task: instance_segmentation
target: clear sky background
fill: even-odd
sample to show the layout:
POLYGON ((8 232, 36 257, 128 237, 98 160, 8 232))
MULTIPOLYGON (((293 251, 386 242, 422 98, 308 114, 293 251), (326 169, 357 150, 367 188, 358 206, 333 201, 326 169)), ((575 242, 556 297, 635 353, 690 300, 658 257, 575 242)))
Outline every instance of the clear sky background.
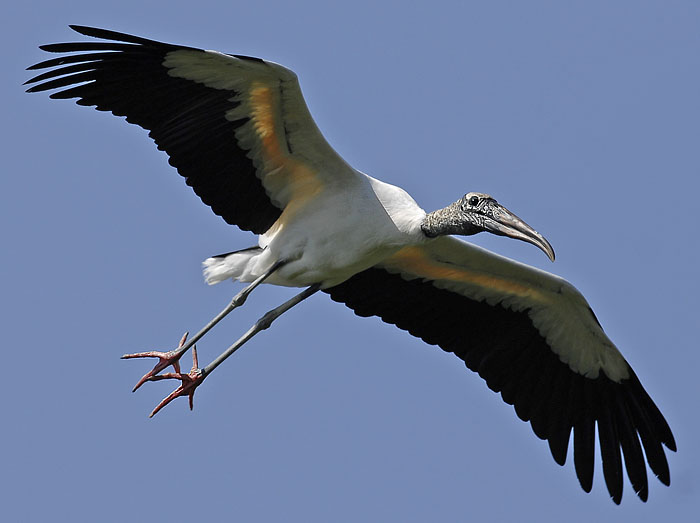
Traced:
MULTIPOLYGON (((700 165, 700 3, 691 1, 369 2, 150 2, 126 0, 106 6, 94 1, 13 3, 4 6, 0 35, 3 62, 2 189, 0 193, 3 374, 0 493, 5 521, 238 521, 245 522, 446 521, 697 521, 700 505, 698 202, 700 165), (571 462, 561 469, 527 424, 458 359, 375 319, 362 319, 321 293, 287 314, 218 369, 198 391, 192 414, 180 398, 151 421, 146 414, 176 383, 149 384, 134 395, 129 390, 151 363, 118 360, 124 352, 172 348, 185 330, 196 331, 240 288, 229 283, 210 288, 203 283, 199 265, 207 256, 253 245, 256 238, 226 225, 198 200, 142 131, 110 115, 23 92, 24 67, 47 58, 37 45, 81 39, 66 27, 70 23, 100 26, 166 41, 271 59, 297 71, 313 116, 331 144, 352 166, 407 189, 427 211, 443 206, 471 190, 490 193, 546 236, 558 252, 555 265, 533 246, 498 237, 475 237, 478 244, 566 277, 581 290, 670 423, 680 451, 669 456, 673 484, 668 489, 651 477, 649 503, 638 502, 627 480, 621 507, 610 502, 598 463, 591 495, 580 490, 571 462)), ((200 361, 206 364, 262 314, 291 295, 292 290, 265 287, 199 343, 200 361)))

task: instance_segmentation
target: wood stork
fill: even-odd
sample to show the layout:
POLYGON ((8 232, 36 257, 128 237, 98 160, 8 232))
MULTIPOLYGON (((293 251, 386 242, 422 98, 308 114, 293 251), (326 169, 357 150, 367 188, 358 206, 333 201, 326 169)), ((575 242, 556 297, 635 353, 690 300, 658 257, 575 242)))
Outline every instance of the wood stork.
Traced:
POLYGON ((405 191, 354 170, 327 143, 309 114, 295 74, 282 66, 255 58, 168 44, 102 29, 71 25, 77 33, 106 40, 44 45, 41 50, 63 54, 28 68, 49 70, 29 80, 29 93, 57 89, 50 98, 77 99, 77 103, 115 114, 144 128, 199 197, 228 223, 259 235, 258 246, 208 258, 204 263, 205 280, 211 284, 228 279, 249 283, 223 311, 190 340, 172 351, 131 354, 123 357, 159 357, 159 363, 137 383, 166 378, 181 379, 181 385, 157 407, 151 415, 177 396, 192 396, 196 387, 228 356, 285 311, 319 290, 351 308, 358 316, 375 316, 459 357, 530 424, 538 437, 547 440, 555 461, 563 466, 573 431, 573 459, 580 484, 587 493, 592 488, 596 425, 605 481, 614 502, 620 504, 623 488, 622 459, 634 490, 643 501, 649 496, 645 460, 662 483, 670 485, 669 470, 663 445, 675 452, 676 446, 668 424, 622 355, 608 338, 583 296, 564 279, 497 255, 450 236, 486 231, 533 243, 554 260, 554 251, 542 236, 487 194, 471 192, 443 209, 426 214, 405 191), (199 368, 196 359, 191 373, 180 373, 178 361, 181 355, 262 283, 306 288, 303 292, 264 315, 247 333, 207 367, 199 368), (171 364, 175 373, 158 374, 171 364))

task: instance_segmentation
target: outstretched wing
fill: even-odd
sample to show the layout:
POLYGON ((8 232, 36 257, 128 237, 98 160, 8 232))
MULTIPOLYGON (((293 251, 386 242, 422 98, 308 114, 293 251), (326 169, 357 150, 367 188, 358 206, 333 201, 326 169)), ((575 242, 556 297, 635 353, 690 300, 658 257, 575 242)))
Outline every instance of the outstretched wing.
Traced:
POLYGON ((354 172, 325 141, 308 111, 295 74, 282 66, 259 59, 163 43, 107 30, 71 25, 76 32, 108 41, 41 45, 42 50, 65 54, 34 65, 28 69, 50 69, 26 82, 35 84, 28 92, 58 89, 50 98, 78 98, 77 103, 112 113, 148 130, 160 149, 168 153, 172 164, 205 203, 229 223, 257 233, 266 232, 293 199, 302 200, 318 193, 322 188, 353 176, 354 172))
POLYGON ((362 317, 375 315, 424 340, 458 356, 508 403, 514 405, 517 415, 530 423, 537 437, 547 440, 555 462, 564 465, 572 430, 574 463, 581 486, 587 492, 591 490, 594 470, 595 428, 597 424, 605 480, 610 494, 617 504, 621 501, 623 487, 622 457, 633 488, 643 501, 648 497, 648 483, 642 446, 651 469, 665 485, 670 483, 669 469, 662 444, 675 452, 676 446, 669 426, 629 365, 605 334, 583 296, 565 280, 511 260, 451 237, 442 237, 422 247, 407 247, 379 265, 358 274, 338 286, 326 289, 333 300, 344 303, 362 317))

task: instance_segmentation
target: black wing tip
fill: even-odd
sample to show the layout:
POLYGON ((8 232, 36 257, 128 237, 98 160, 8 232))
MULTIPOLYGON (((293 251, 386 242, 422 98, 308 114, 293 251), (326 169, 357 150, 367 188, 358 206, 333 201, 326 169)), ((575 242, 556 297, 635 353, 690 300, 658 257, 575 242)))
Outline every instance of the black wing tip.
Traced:
POLYGON ((61 52, 54 50, 56 46, 61 44, 43 44, 38 46, 40 50, 47 52, 61 52))
POLYGON ((589 493, 592 491, 593 482, 593 478, 592 473, 590 477, 582 477, 582 475, 578 474, 578 470, 577 472, 577 476, 581 487, 584 492, 589 493))
POLYGON ((645 412, 648 414, 659 443, 663 444, 667 449, 673 452, 677 452, 677 445, 671 429, 667 421, 656 404, 644 388, 636 374, 630 366, 628 366, 630 376, 627 381, 643 405, 645 412))
POLYGON ((79 33, 87 36, 91 36, 91 32, 96 31, 101 31, 101 29, 91 26, 86 26, 78 24, 68 24, 69 28, 79 33))
MULTIPOLYGON (((108 50, 112 49, 109 45, 120 45, 113 42, 120 42, 128 44, 172 49, 176 48, 187 49, 197 49, 192 47, 170 44, 137 36, 126 33, 105 29, 75 24, 69 24, 69 28, 82 35, 109 41, 107 42, 97 42, 91 44, 86 42, 72 43, 65 43, 43 44, 38 47, 45 52, 60 53, 64 53, 91 50, 108 50)), ((42 64, 36 64, 27 69, 37 68, 42 64)))
POLYGON ((74 24, 69 24, 69 28, 76 32, 85 36, 107 40, 113 40, 132 43, 139 43, 143 39, 139 37, 125 33, 89 26, 74 24))
POLYGON ((69 27, 76 32, 85 36, 107 40, 144 45, 157 45, 162 46, 168 44, 121 32, 105 29, 75 24, 69 24, 69 27))
POLYGON ((560 466, 565 466, 567 459, 567 451, 568 451, 570 432, 565 441, 558 441, 553 437, 548 437, 547 440, 550 450, 550 452, 555 462, 560 466))
POLYGON ((81 34, 88 36, 92 36, 99 35, 96 37, 100 37, 101 33, 108 30, 99 28, 92 26, 87 26, 79 24, 68 24, 69 28, 81 34))
MULTIPOLYGON (((139 45, 166 49, 181 47, 110 30, 75 24, 69 24, 69 28, 83 35, 108 41, 92 43, 88 42, 56 43, 38 45, 39 49, 45 52, 62 54, 63 55, 28 66, 25 70, 52 69, 54 70, 34 77, 21 84, 25 85, 38 82, 54 76, 61 72, 60 66, 70 63, 80 62, 83 56, 92 60, 96 59, 94 54, 82 54, 88 51, 97 51, 100 56, 106 51, 122 51, 139 45)), ((39 92, 63 86, 54 84, 61 83, 60 79, 37 85, 26 90, 27 93, 39 92)))
POLYGON ((668 474, 655 474, 656 478, 663 484, 668 487, 671 484, 670 473, 668 474))
POLYGON ((645 485, 643 488, 635 492, 637 496, 642 502, 646 503, 648 500, 648 486, 645 485))
POLYGON ((674 438, 672 432, 671 434, 670 427, 669 428, 669 432, 663 440, 662 438, 662 442, 667 449, 673 452, 677 452, 677 446, 674 438))

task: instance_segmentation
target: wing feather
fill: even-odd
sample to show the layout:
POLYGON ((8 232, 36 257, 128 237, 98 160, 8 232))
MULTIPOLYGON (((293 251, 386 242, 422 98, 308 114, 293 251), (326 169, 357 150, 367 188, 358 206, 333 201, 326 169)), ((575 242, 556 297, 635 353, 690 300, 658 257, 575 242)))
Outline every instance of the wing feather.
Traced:
POLYGON ((405 248, 379 265, 358 274, 339 285, 326 290, 334 301, 343 302, 361 316, 375 315, 446 351, 454 353, 508 403, 514 405, 518 417, 529 422, 538 438, 547 440, 554 460, 563 466, 573 431, 573 459, 579 481, 585 492, 592 489, 597 425, 605 481, 612 499, 618 504, 622 497, 622 460, 634 489, 643 501, 647 498, 648 486, 642 446, 650 467, 663 483, 669 483, 668 466, 663 446, 675 451, 675 441, 666 421, 620 353, 605 335, 586 301, 572 286, 560 278, 512 261, 453 238, 445 237, 421 247, 405 248))
POLYGON ((71 25, 76 32, 109 41, 51 44, 40 47, 47 52, 72 53, 32 65, 31 70, 50 69, 29 80, 29 92, 53 91, 51 98, 77 98, 77 103, 112 113, 148 130, 158 147, 169 155, 169 160, 204 203, 229 223, 257 233, 264 233, 274 224, 292 201, 303 202, 331 184, 343 183, 357 175, 325 141, 309 113, 295 74, 284 67, 260 59, 169 44, 108 30, 71 25))

